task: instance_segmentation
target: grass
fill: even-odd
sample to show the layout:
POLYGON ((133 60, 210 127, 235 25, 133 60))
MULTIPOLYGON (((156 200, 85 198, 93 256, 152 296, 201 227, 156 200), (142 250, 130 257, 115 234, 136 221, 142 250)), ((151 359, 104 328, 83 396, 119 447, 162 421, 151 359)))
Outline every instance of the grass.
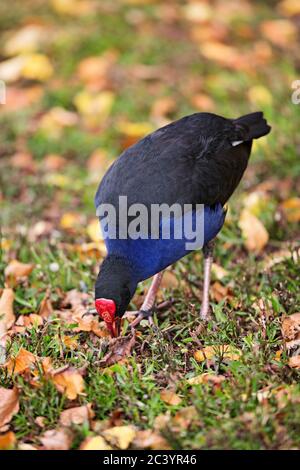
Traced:
MULTIPOLYGON (((299 224, 278 216, 281 201, 299 195, 299 107, 291 104, 289 84, 297 77, 296 58, 287 44, 283 49, 261 38, 272 51, 272 60, 252 70, 233 70, 201 56, 198 43, 189 34, 195 25, 181 14, 181 1, 169 6, 169 15, 162 2, 134 6, 116 2, 112 12, 108 2, 99 2, 96 14, 81 17, 60 15, 46 2, 29 1, 1 14, 0 30, 6 39, 9 32, 17 31, 32 16, 32 5, 38 3, 38 16, 57 32, 54 39, 41 50, 55 63, 55 77, 42 84, 43 96, 34 105, 11 113, 1 112, 0 197, 2 248, 0 255, 0 284, 4 285, 4 270, 11 259, 34 263, 35 267, 28 280, 15 286, 14 312, 19 316, 37 312, 48 288, 54 309, 60 312, 66 293, 72 289, 85 290, 90 294, 89 307, 93 302, 93 286, 100 261, 95 256, 83 257, 78 247, 90 240, 85 227, 94 217, 93 198, 97 185, 87 169, 87 160, 96 147, 105 150, 112 161, 124 147, 124 137, 118 129, 119 121, 148 122, 155 128, 158 124, 151 114, 153 103, 159 98, 171 96, 175 103, 174 118, 197 111, 193 104, 193 95, 203 93, 212 99, 216 113, 232 117, 261 108, 274 128, 265 141, 255 145, 247 173, 230 203, 229 219, 218 238, 216 249, 216 263, 228 271, 221 284, 230 287, 230 299, 212 300, 213 318, 205 325, 201 325, 198 317, 200 290, 203 278, 201 254, 191 254, 173 267, 179 284, 162 289, 160 300, 172 300, 171 307, 156 314, 157 333, 142 325, 132 356, 125 361, 105 369, 95 365, 107 352, 107 341, 89 332, 74 332, 75 325, 62 320, 56 313, 41 326, 14 335, 7 356, 15 356, 21 347, 41 357, 50 357, 57 368, 67 364, 84 369, 85 394, 71 402, 41 375, 41 387, 35 389, 25 376, 9 375, 5 367, 0 369, 0 384, 6 387, 17 385, 20 390, 20 411, 12 418, 11 427, 19 441, 37 444, 40 433, 58 426, 60 413, 66 408, 92 402, 96 422, 114 422, 116 415, 122 423, 134 424, 140 429, 159 429, 159 417, 165 416, 165 424, 159 431, 172 449, 267 449, 300 448, 299 411, 300 390, 299 371, 290 369, 280 330, 282 317, 300 311, 300 271, 298 258, 285 259, 268 269, 264 269, 266 258, 282 248, 299 244, 299 224), (62 129, 58 138, 38 129, 39 116, 57 105, 75 112, 74 95, 84 87, 76 78, 76 71, 81 59, 102 53, 110 48, 118 51, 117 72, 110 85, 115 95, 115 102, 107 121, 96 129, 88 129, 81 117, 77 126, 62 129), (259 217, 269 232, 270 242, 259 256, 247 252, 237 223, 247 194, 261 183, 275 180, 265 198, 259 217), (206 345, 229 345, 241 351, 239 359, 229 360, 219 354, 212 360, 196 361, 193 353, 206 345), (11 154, 25 150, 33 155, 37 168, 33 172, 10 165, 11 154), (190 386, 187 380, 207 372, 224 376, 225 380, 217 386, 210 383, 190 386), (45 155, 58 152, 67 161, 62 171, 47 170, 44 166, 45 155), (133 71, 142 64, 160 69, 158 78, 143 80, 133 71), (65 230, 60 224, 61 217, 71 211, 83 217, 75 226, 65 230), (167 388, 173 389, 182 400, 178 405, 169 405, 161 397, 161 391, 167 388), (41 221, 50 222, 50 231, 32 239, 31 230, 41 221), (258 85, 270 92, 271 98, 249 98, 249 90, 258 85), (62 340, 65 335, 77 338, 76 350, 66 348, 62 340), (45 417, 45 427, 42 431, 35 421, 40 416, 45 417), (58 263, 59 271, 51 270, 51 263, 58 263), (191 405, 195 408, 192 418, 188 418, 191 405), (286 390, 286 400, 281 397, 281 390, 286 390), (279 349, 283 353, 276 359, 279 349)), ((259 31, 260 21, 281 18, 272 2, 252 2, 248 18, 223 19, 229 32, 226 40, 236 48, 252 49, 252 40, 238 31, 259 31)), ((75 426, 73 447, 78 448, 83 440, 96 432, 85 425, 75 426)), ((134 310, 149 282, 140 288, 131 306, 134 310)), ((22 81, 16 85, 23 89, 32 84, 22 81)))

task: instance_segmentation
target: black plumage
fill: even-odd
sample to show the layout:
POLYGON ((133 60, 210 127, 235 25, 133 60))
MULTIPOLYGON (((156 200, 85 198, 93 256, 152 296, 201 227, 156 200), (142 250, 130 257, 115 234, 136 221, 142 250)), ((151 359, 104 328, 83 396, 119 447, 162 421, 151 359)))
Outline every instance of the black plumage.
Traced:
MULTIPOLYGON (((95 199, 96 208, 101 204, 108 203, 118 208, 118 199, 121 194, 127 196, 129 205, 136 203, 144 204, 148 208, 153 204, 203 204, 208 208, 223 206, 228 200, 238 185, 247 166, 253 140, 269 133, 271 129, 260 111, 234 119, 229 119, 209 113, 197 113, 174 122, 150 134, 122 153, 109 169, 100 184, 95 199)), ((136 285, 142 278, 134 279, 134 264, 126 259, 126 244, 124 244, 124 257, 122 261, 122 249, 115 253, 109 253, 100 270, 95 288, 95 297, 113 299, 117 306, 117 314, 122 315, 135 291, 136 285)), ((219 230, 224 221, 224 215, 220 225, 219 230)), ((174 261, 178 259, 174 254, 174 261)))

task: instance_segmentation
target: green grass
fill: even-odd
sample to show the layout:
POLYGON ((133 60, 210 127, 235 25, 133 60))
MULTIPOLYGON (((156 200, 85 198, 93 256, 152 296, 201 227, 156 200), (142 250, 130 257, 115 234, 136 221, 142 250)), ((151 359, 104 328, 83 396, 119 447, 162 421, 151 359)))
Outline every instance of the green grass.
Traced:
MULTIPOLYGON (((96 14, 83 17, 61 17, 46 3, 32 1, 9 10, 0 8, 0 33, 15 31, 32 16, 31 4, 39 3, 37 14, 58 34, 42 51, 55 63, 55 77, 43 84, 43 95, 39 103, 17 112, 0 114, 0 220, 1 236, 10 242, 10 247, 0 252, 0 288, 4 285, 4 270, 11 259, 34 263, 35 267, 27 282, 15 286, 14 310, 17 316, 36 313, 48 288, 54 309, 61 310, 65 294, 72 289, 85 289, 89 294, 89 307, 93 305, 93 287, 99 263, 96 257, 82 258, 78 249, 69 249, 90 241, 86 231, 87 224, 94 217, 93 196, 98 183, 88 174, 87 161, 92 151, 100 147, 113 159, 123 149, 123 137, 117 128, 120 120, 149 122, 155 127, 151 112, 154 101, 164 96, 171 96, 176 104, 174 118, 197 111, 192 104, 193 93, 204 93, 213 99, 216 113, 232 117, 261 108, 274 128, 267 141, 254 147, 248 171, 230 204, 230 218, 218 238, 215 261, 229 272, 221 283, 231 286, 231 299, 218 301, 212 300, 212 319, 201 328, 198 316, 203 273, 201 256, 192 254, 172 267, 179 280, 178 288, 164 288, 161 298, 174 301, 170 308, 155 315, 158 332, 141 325, 133 353, 125 362, 104 369, 97 365, 107 351, 107 341, 87 332, 74 332, 75 325, 62 321, 56 314, 43 325, 14 335, 8 349, 8 356, 15 356, 21 347, 41 357, 50 357, 57 368, 68 364, 77 368, 84 367, 85 394, 72 401, 57 391, 54 385, 41 374, 41 387, 35 388, 25 376, 10 376, 4 367, 0 369, 0 385, 7 387, 18 385, 20 392, 20 410, 10 424, 18 440, 38 445, 38 436, 46 429, 57 428, 61 411, 81 404, 92 403, 96 421, 105 424, 117 414, 123 423, 134 424, 140 429, 157 429, 157 418, 164 414, 167 420, 160 432, 173 449, 267 449, 300 448, 299 371, 288 368, 289 355, 284 348, 279 360, 275 360, 275 353, 282 348, 281 317, 300 311, 300 278, 299 259, 286 259, 267 270, 263 269, 265 258, 282 247, 299 245, 299 224, 277 217, 281 201, 299 194, 299 106, 291 105, 289 84, 297 77, 296 58, 290 50, 271 46, 273 56, 270 63, 263 64, 253 72, 231 70, 202 57, 190 36, 191 24, 180 12, 181 2, 174 2, 179 19, 166 19, 159 9, 163 2, 142 6, 122 6, 116 1, 115 13, 99 3, 96 14), (74 128, 64 130, 58 139, 38 129, 39 116, 57 105, 74 112, 74 96, 85 86, 76 79, 77 66, 83 58, 103 53, 114 48, 119 54, 112 86, 115 102, 107 123, 95 130, 88 129, 81 120, 74 128), (271 188, 259 217, 269 232, 270 241, 261 255, 248 254, 245 249, 238 222, 246 194, 260 183, 274 179, 279 180, 271 188), (229 344, 241 351, 240 359, 229 361, 221 357, 199 363, 194 358, 194 352, 204 346, 229 344), (28 149, 32 154, 38 168, 34 173, 10 166, 10 158, 15 152, 28 149), (44 169, 43 158, 49 153, 58 153, 66 158, 67 164, 61 172, 64 180, 44 169), (260 84, 271 92, 272 104, 249 102, 248 89, 260 84), (217 387, 210 384, 188 385, 188 379, 207 372, 224 376, 225 380, 217 387), (82 224, 71 232, 60 227, 60 219, 67 212, 77 212, 83 216, 82 224), (161 76, 147 80, 137 78, 132 71, 141 64, 161 68, 161 76), (39 220, 52 223, 50 233, 31 241, 29 232, 39 220), (165 388, 173 388, 182 400, 177 406, 165 404, 160 395, 165 388), (77 336, 79 344, 75 350, 66 349, 61 339, 64 335, 77 336), (278 392, 282 388, 291 392, 285 402, 280 401, 278 392), (185 416, 190 406, 194 407, 192 419, 179 420, 180 413, 185 416), (45 416, 45 428, 41 430, 34 419, 45 416), (289 177, 287 194, 280 187, 280 182, 289 177), (265 313, 256 307, 258 300, 267 306, 265 313), (59 265, 59 272, 50 271, 51 262, 59 265), (262 400, 261 393, 268 387, 269 397, 262 400)), ((280 17, 269 3, 253 2, 251 13, 246 19, 226 20, 232 46, 252 49, 252 39, 242 38, 235 31, 241 24, 257 32, 261 20, 280 17)), ((78 448, 85 438, 96 433, 86 425, 74 427, 73 448, 78 448)), ((137 296, 130 306, 136 308, 137 296)), ((139 287, 139 295, 148 284, 139 287)), ((21 81, 18 86, 29 86, 21 81)))

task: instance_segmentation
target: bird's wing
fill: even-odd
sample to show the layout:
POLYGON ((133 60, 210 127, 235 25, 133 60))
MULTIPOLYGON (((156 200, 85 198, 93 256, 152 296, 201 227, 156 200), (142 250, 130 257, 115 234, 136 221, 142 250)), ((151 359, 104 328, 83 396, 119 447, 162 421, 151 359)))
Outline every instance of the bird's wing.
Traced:
POLYGON ((212 205, 216 203, 224 204, 237 186, 247 165, 251 149, 251 136, 246 119, 242 122, 227 119, 208 113, 199 113, 183 118, 160 129, 149 135, 125 151, 113 164, 103 179, 97 192, 95 202, 97 207, 100 203, 109 203, 116 206, 120 195, 128 196, 128 204, 141 203, 148 207, 152 204, 203 204, 212 205), (237 141, 242 143, 234 145, 237 141))

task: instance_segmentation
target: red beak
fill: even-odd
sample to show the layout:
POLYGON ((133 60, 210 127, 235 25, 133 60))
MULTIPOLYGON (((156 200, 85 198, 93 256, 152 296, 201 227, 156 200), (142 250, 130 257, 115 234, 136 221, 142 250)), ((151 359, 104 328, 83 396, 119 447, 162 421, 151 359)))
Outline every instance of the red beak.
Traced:
POLYGON ((103 298, 95 299, 95 306, 97 311, 100 316, 105 322, 112 336, 115 337, 119 336, 121 323, 120 322, 120 318, 116 317, 115 312, 116 314, 116 306, 114 301, 110 299, 103 298))

